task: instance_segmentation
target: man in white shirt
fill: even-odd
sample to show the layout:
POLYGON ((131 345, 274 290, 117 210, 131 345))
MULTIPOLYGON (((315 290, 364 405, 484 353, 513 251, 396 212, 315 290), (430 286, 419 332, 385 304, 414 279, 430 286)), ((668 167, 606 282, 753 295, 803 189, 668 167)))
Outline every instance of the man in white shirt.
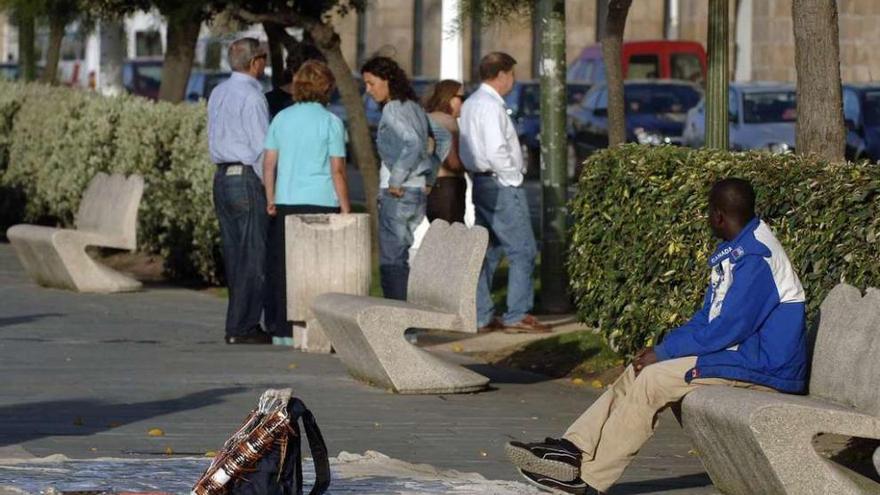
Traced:
POLYGON ((461 160, 473 179, 473 198, 477 223, 490 231, 489 244, 478 284, 477 303, 477 322, 482 331, 490 331, 502 327, 513 333, 545 333, 551 330, 530 314, 534 300, 532 279, 537 249, 524 190, 522 186, 525 169, 520 145, 515 126, 508 113, 503 97, 512 90, 515 82, 514 68, 516 61, 506 53, 494 52, 484 56, 480 63, 481 87, 463 103, 460 120, 460 154, 461 160), (505 253, 510 265, 508 278, 507 311, 499 321, 495 316, 495 309, 491 297, 491 288, 494 272, 505 253))

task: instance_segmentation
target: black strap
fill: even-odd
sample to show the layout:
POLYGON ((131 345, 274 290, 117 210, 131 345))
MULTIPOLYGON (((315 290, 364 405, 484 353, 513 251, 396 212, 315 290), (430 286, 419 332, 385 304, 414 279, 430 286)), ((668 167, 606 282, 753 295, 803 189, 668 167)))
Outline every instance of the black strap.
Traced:
MULTIPOLYGON (((299 398, 292 398, 288 405, 292 425, 301 419, 307 438, 315 469, 315 483, 309 495, 320 495, 326 492, 330 484, 331 475, 327 448, 320 430, 313 415, 299 398)), ((297 470, 297 493, 302 493, 302 468, 297 470)), ((299 450, 300 435, 297 436, 295 449, 299 450)))

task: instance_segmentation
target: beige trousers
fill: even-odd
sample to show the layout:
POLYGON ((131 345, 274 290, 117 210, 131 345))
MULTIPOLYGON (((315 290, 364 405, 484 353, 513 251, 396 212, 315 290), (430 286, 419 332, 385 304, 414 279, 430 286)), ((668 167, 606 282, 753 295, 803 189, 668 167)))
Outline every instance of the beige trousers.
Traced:
POLYGON ((689 383, 685 381, 685 374, 696 365, 697 357, 685 357, 659 362, 644 368, 638 377, 630 364, 623 373, 571 426, 563 437, 572 442, 583 452, 581 478, 590 485, 601 491, 605 491, 615 483, 642 446, 652 435, 656 426, 658 413, 681 399, 688 393, 701 386, 710 385, 721 385, 771 391, 770 388, 749 383, 717 378, 694 379, 689 383))

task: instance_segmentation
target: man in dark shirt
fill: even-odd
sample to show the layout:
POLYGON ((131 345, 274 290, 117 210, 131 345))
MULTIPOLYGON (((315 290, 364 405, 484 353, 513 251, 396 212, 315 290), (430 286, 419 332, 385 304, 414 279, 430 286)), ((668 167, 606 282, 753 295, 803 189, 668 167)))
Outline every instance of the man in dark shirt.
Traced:
POLYGON ((265 94, 268 105, 270 116, 270 120, 283 110, 293 104, 293 76, 303 63, 309 60, 318 60, 324 62, 325 59, 318 49, 310 43, 304 41, 299 43, 289 52, 285 62, 286 66, 283 73, 283 79, 286 84, 274 88, 265 94))

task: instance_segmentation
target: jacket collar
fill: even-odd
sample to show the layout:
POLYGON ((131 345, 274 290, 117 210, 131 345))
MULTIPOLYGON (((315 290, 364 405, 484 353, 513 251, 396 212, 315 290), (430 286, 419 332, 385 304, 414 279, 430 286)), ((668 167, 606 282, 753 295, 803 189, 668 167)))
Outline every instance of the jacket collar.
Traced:
POLYGON ((709 267, 715 266, 732 255, 737 258, 744 254, 742 245, 744 240, 747 235, 751 235, 760 224, 761 220, 756 216, 743 228, 733 240, 729 241, 725 241, 719 244, 715 251, 709 259, 709 267))

